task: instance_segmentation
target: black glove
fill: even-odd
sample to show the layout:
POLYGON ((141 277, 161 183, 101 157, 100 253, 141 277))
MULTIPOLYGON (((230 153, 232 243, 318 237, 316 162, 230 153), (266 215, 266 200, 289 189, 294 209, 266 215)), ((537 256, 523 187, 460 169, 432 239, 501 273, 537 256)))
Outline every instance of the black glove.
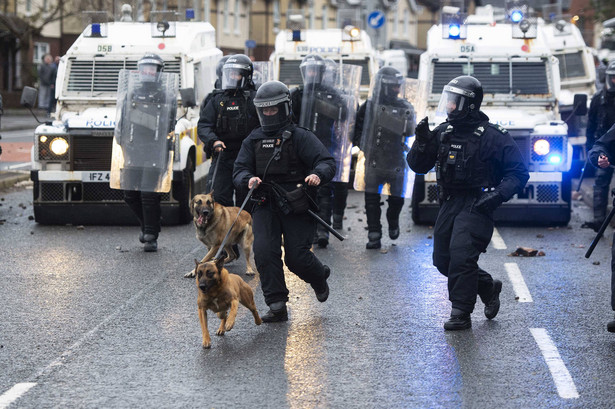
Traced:
POLYGON ((475 202, 474 207, 478 210, 482 212, 486 212, 490 213, 499 207, 503 202, 503 198, 498 191, 492 191, 490 192, 486 192, 481 195, 479 199, 475 202))
POLYGON ((428 118, 426 115, 417 125, 415 131, 416 139, 420 145, 428 144, 433 137, 433 132, 429 128, 428 122, 428 118))

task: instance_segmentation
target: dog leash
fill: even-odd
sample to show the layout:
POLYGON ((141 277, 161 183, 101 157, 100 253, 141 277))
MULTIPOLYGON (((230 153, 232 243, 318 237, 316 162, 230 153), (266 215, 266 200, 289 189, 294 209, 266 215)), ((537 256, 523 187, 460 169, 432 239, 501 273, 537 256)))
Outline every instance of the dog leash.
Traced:
POLYGON ((220 255, 224 248, 226 242, 233 228, 233 227, 240 215, 251 196, 253 192, 257 185, 255 184, 254 184, 247 194, 236 216, 228 230, 219 248, 214 257, 214 260, 218 259, 220 255))
POLYGON ((212 177, 210 181, 210 187, 209 192, 210 194, 213 190, 214 184, 216 177, 220 161, 221 161, 223 150, 221 150, 218 154, 217 156, 216 163, 214 167, 214 171, 212 177))

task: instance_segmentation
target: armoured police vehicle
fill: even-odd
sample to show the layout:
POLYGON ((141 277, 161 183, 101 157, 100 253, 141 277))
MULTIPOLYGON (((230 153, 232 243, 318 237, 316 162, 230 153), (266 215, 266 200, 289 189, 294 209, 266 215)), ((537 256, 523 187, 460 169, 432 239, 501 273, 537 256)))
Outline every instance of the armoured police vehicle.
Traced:
POLYGON ((108 21, 106 16, 91 12, 88 25, 60 61, 56 85, 57 108, 54 120, 41 125, 35 129, 31 177, 34 183, 33 196, 34 216, 36 221, 43 224, 129 224, 136 221, 123 201, 123 191, 111 189, 109 185, 118 87, 118 75, 121 69, 135 70, 139 59, 147 52, 157 53, 164 61, 164 72, 178 74, 180 87, 172 141, 173 145, 172 184, 169 192, 163 194, 161 200, 163 224, 184 223, 190 221, 189 203, 195 191, 202 191, 209 162, 205 162, 204 152, 196 133, 200 102, 214 88, 216 64, 223 54, 215 45, 215 29, 207 22, 178 21, 177 14, 172 12, 151 12, 150 22, 138 22, 125 15, 122 21, 108 21))
POLYGON ((270 57, 274 67, 274 78, 286 84, 289 88, 303 84, 299 66, 303 58, 309 54, 317 54, 325 58, 330 58, 338 63, 362 66, 360 94, 361 98, 365 98, 369 91, 370 79, 378 71, 378 64, 376 60, 376 53, 372 46, 371 40, 366 32, 353 25, 349 25, 343 28, 317 29, 304 29, 301 17, 294 23, 290 14, 288 28, 277 33, 274 51, 270 57))
POLYGON ((568 132, 569 140, 573 148, 573 172, 578 174, 580 169, 583 165, 585 158, 584 151, 586 139, 585 133, 587 125, 587 115, 577 115, 577 112, 583 112, 588 109, 591 98, 596 91, 595 81, 597 76, 591 48, 587 47, 578 27, 571 22, 570 16, 561 15, 559 9, 551 14, 551 8, 543 6, 543 20, 538 19, 538 25, 544 38, 554 55, 559 61, 559 69, 561 81, 561 90, 558 97, 560 117, 568 126, 568 132), (583 94, 587 96, 587 103, 582 107, 574 105, 574 97, 578 94, 583 94))
MULTIPOLYGON (((491 122, 506 128, 519 146, 530 173, 530 178, 523 192, 515 196, 496 211, 494 217, 497 222, 563 225, 569 223, 571 207, 571 182, 569 174, 572 152, 565 123, 560 120, 558 101, 560 85, 559 63, 542 37, 535 21, 521 18, 512 23, 510 14, 499 18, 494 8, 478 7, 475 15, 465 15, 455 8, 443 9, 441 24, 433 26, 428 32, 426 52, 421 55, 419 80, 426 83, 427 112, 418 112, 417 118, 428 115, 431 129, 446 119, 436 116, 436 110, 444 85, 459 75, 473 75, 481 81, 484 89, 484 98, 481 108, 489 117, 491 122)), ((439 208, 439 200, 435 172, 431 171, 426 174, 416 176, 412 200, 412 216, 415 223, 425 224, 434 222, 439 208)))

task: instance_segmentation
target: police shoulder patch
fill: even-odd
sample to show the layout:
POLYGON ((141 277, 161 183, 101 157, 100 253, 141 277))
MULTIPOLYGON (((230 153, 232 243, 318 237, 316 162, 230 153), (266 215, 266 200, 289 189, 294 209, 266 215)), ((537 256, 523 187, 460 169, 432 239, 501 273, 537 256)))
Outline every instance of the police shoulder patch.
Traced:
POLYGON ((501 133, 503 134, 507 134, 508 133, 507 129, 503 127, 498 124, 489 123, 490 126, 496 129, 501 133))

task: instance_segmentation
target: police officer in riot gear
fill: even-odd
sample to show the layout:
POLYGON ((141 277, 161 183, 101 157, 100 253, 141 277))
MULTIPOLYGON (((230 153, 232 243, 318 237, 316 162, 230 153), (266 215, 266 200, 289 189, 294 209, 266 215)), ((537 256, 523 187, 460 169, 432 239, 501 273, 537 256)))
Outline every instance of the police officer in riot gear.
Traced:
MULTIPOLYGON (((293 120, 301 126, 312 131, 331 153, 336 149, 335 127, 337 121, 345 121, 347 114, 340 92, 323 80, 328 79, 334 85, 335 77, 326 79, 327 63, 321 56, 314 54, 309 54, 301 61, 300 68, 304 84, 291 90, 291 98, 293 110, 293 120)), ((336 227, 340 227, 347 201, 348 191, 348 183, 338 182, 329 182, 318 189, 317 201, 319 210, 318 215, 329 224, 333 213, 336 227)), ((326 248, 329 242, 329 232, 322 226, 318 224, 315 241, 320 248, 326 248)))
POLYGON ((414 107, 408 101, 398 97, 401 85, 404 79, 401 73, 393 67, 384 67, 379 70, 374 78, 374 91, 371 100, 361 105, 357 114, 353 145, 360 146, 365 155, 365 207, 368 229, 368 238, 367 249, 381 249, 382 226, 380 221, 381 217, 381 187, 385 184, 390 184, 390 192, 386 214, 388 225, 389 237, 394 240, 398 238, 400 233, 399 218, 404 202, 402 191, 405 184, 405 153, 407 149, 405 143, 406 138, 414 134, 414 107), (399 130, 393 130, 390 124, 399 122, 403 124, 399 130), (367 118, 371 121, 370 125, 365 124, 367 118))
MULTIPOLYGON (((596 167, 600 170, 610 169, 612 163, 615 163, 615 123, 607 132, 594 143, 593 147, 588 154, 588 160, 596 167)), ((615 233, 612 247, 611 274, 611 306, 614 312, 615 310, 615 233)), ((615 320, 607 322, 607 330, 612 333, 615 333, 615 320)))
POLYGON ((166 135, 174 129, 176 109, 169 109, 168 130, 158 130, 159 123, 147 123, 147 118, 156 118, 159 107, 165 104, 176 105, 176 101, 166 101, 171 97, 166 94, 160 81, 160 77, 164 67, 164 62, 158 54, 147 53, 138 61, 139 87, 127 94, 127 100, 121 104, 123 110, 122 119, 118 126, 126 135, 122 135, 122 139, 129 139, 133 142, 123 144, 126 163, 121 175, 122 180, 121 185, 127 186, 129 190, 124 190, 124 199, 138 219, 141 226, 139 241, 144 244, 144 251, 149 252, 157 252, 157 240, 160 230, 161 220, 160 193, 154 191, 158 176, 157 166, 164 166, 164 162, 168 160, 168 148, 164 146, 165 142, 156 132, 166 135), (159 153, 166 157, 154 159, 159 153))
POLYGON ((489 123, 488 118, 480 109, 484 91, 479 81, 471 76, 459 76, 445 86, 438 110, 448 113, 448 119, 430 132, 426 117, 416 127, 416 139, 407 157, 408 163, 416 173, 426 173, 435 166, 441 204, 434 230, 434 244, 433 261, 439 272, 448 277, 449 300, 453 303, 450 319, 444 323, 445 330, 460 330, 472 327, 470 315, 473 311, 478 294, 485 306, 484 313, 489 320, 497 315, 500 305, 499 297, 502 283, 480 268, 477 262, 481 252, 485 252, 493 232, 493 212, 499 206, 521 190, 530 177, 518 147, 508 132, 499 126, 489 123))
POLYGON ((229 57, 224 64, 222 71, 221 93, 215 93, 205 106, 201 107, 197 130, 198 135, 205 145, 204 149, 209 156, 213 157, 209 175, 210 185, 213 192, 215 201, 225 206, 240 205, 245 197, 246 191, 233 186, 232 177, 233 165, 243 141, 258 124, 258 119, 253 101, 255 93, 254 85, 252 81, 253 67, 251 60, 246 55, 238 54, 229 57), (211 180, 217 166, 216 180, 211 180))
POLYGON ((286 321, 288 317, 286 305, 289 292, 285 285, 281 246, 284 245, 284 263, 292 272, 311 285, 319 302, 327 301, 329 293, 327 279, 331 270, 322 264, 310 249, 315 230, 315 222, 305 210, 289 205, 281 191, 297 193, 309 203, 306 194, 312 195, 315 188, 331 180, 335 172, 335 163, 328 151, 313 133, 292 123, 290 95, 287 87, 279 81, 269 81, 262 85, 257 92, 254 102, 256 106, 261 126, 253 131, 243 142, 234 167, 233 177, 236 187, 255 188, 253 196, 256 202, 253 211, 254 257, 260 276, 264 298, 270 309, 262 318, 264 322, 286 321))
MULTIPOLYGON (((605 82, 603 88, 592 97, 588 114, 588 123, 586 133, 587 138, 586 147, 588 153, 592 148, 595 140, 605 134, 615 122, 615 60, 607 66, 605 73, 605 82)), ((583 224, 582 227, 586 228, 590 228, 597 232, 605 218, 607 209, 609 188, 613 174, 613 168, 609 167, 603 168, 598 167, 595 173, 595 177, 593 189, 593 220, 583 224)))

